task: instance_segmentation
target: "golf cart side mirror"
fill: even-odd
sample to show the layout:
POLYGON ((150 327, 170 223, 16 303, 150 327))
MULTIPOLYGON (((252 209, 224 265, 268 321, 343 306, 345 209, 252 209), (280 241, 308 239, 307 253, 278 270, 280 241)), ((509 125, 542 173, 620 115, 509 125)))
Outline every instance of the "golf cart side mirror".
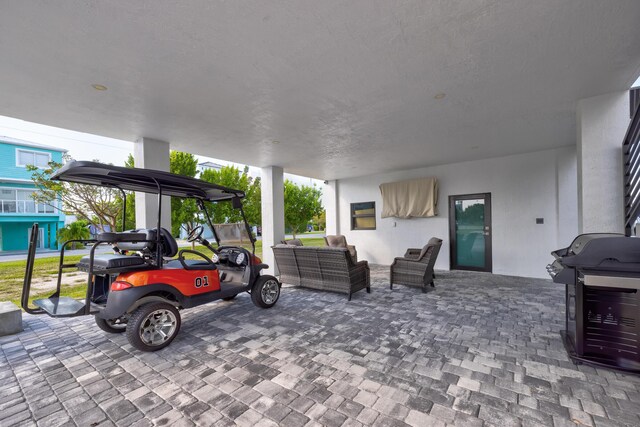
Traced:
POLYGON ((242 207, 242 203, 240 198, 238 197, 233 197, 232 202, 232 207, 235 209, 241 209, 242 207))

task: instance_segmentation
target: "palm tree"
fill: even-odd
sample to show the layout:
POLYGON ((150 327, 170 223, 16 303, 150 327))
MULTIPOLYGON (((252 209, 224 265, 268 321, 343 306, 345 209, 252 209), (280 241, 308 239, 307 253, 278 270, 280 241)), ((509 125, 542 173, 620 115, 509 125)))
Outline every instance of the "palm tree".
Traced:
MULTIPOLYGON (((69 224, 63 228, 58 231, 58 242, 65 242, 71 240, 76 240, 89 239, 90 235, 89 230, 85 221, 76 221, 69 224)), ((75 249, 77 243, 75 242, 71 244, 71 249, 75 249)))

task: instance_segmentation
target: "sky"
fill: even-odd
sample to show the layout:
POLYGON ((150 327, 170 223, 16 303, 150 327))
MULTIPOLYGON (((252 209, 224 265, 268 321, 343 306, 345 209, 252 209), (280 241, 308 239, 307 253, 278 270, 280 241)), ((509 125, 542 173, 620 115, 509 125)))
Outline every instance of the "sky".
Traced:
MULTIPOLYGON (((48 126, 9 117, 0 116, 0 136, 5 136, 32 142, 66 149, 71 157, 77 160, 94 160, 98 159, 102 162, 111 163, 117 166, 122 166, 130 153, 133 153, 133 142, 105 137, 48 126), (99 152, 99 157, 95 154, 99 152)), ((323 181, 284 173, 286 178, 300 185, 315 185, 321 190, 323 186, 323 181)), ((223 160, 200 156, 196 156, 200 162, 209 161, 224 165, 233 164, 241 168, 245 166, 223 160)), ((260 176, 260 168, 250 167, 250 175, 256 177, 260 176)))

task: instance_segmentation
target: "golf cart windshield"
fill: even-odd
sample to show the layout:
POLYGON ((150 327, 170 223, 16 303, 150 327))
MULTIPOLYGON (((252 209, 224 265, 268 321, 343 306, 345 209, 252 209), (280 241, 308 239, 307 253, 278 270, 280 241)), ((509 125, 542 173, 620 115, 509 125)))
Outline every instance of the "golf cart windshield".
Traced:
MULTIPOLYGON (((96 162, 82 161, 72 161, 61 168, 51 176, 51 180, 115 188, 120 190, 126 200, 125 191, 131 191, 158 194, 158 228, 160 228, 160 216, 162 200, 161 196, 169 196, 195 199, 211 229, 218 244, 251 242, 253 247, 255 241, 245 217, 241 201, 245 196, 243 191, 229 188, 198 179, 156 170, 135 168, 119 167, 96 162), (236 224, 223 224, 217 227, 213 224, 205 202, 223 202, 232 203, 234 208, 240 211, 243 222, 236 224), (226 227, 230 225, 235 227, 226 227)), ((127 205, 123 201, 123 209, 127 205)))
POLYGON ((241 245, 245 243, 249 243, 253 240, 243 222, 236 223, 214 224, 220 245, 241 245))

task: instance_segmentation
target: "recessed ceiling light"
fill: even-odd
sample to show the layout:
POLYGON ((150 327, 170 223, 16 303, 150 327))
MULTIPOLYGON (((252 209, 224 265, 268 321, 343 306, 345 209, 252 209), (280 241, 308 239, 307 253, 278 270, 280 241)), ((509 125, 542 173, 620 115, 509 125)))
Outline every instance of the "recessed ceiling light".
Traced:
POLYGON ((280 144, 280 141, 275 140, 271 142, 274 144, 280 144))
POLYGON ((95 90, 102 91, 106 91, 107 89, 107 87, 103 85, 99 84, 92 84, 92 86, 95 90))
POLYGON ((439 93, 435 95, 434 98, 438 100, 442 99, 447 95, 444 93, 439 93))

